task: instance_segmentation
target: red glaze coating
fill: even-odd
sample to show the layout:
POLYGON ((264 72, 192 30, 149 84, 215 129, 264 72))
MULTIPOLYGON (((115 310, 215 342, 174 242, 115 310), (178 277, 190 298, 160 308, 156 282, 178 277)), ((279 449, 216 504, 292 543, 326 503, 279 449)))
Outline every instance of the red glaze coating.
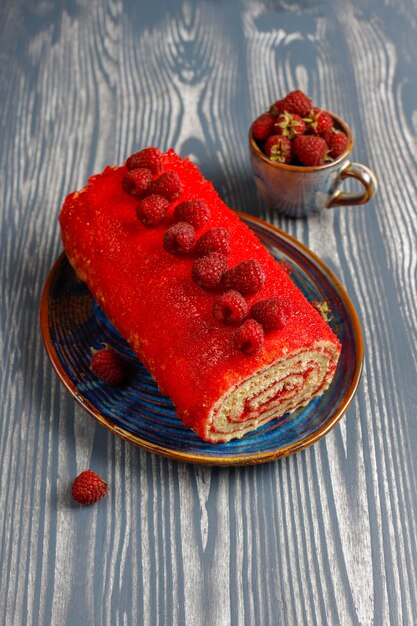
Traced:
POLYGON ((103 173, 91 177, 85 189, 67 196, 60 214, 63 244, 68 257, 80 278, 85 281, 105 313, 131 345, 156 380, 162 392, 171 397, 182 420, 203 437, 210 408, 227 390, 257 370, 296 350, 310 346, 314 342, 327 339, 339 348, 339 341, 326 323, 295 286, 280 265, 268 252, 252 232, 221 200, 212 186, 189 160, 183 160, 171 150, 162 155, 162 173, 169 170, 177 173, 185 189, 170 205, 166 220, 154 228, 145 228, 135 216, 137 201, 123 191, 121 183, 127 167, 106 168, 103 173), (258 294, 246 297, 249 307, 260 299, 278 297, 290 300, 296 312, 283 329, 266 333, 263 349, 254 356, 243 354, 233 346, 234 329, 217 321, 212 314, 213 304, 221 291, 205 291, 191 280, 191 269, 196 257, 194 253, 183 257, 173 255, 163 249, 163 237, 172 220, 172 215, 176 205, 189 199, 203 199, 210 207, 211 217, 199 234, 216 227, 226 228, 230 234, 230 254, 227 259, 228 269, 247 259, 258 259, 268 278, 258 294))

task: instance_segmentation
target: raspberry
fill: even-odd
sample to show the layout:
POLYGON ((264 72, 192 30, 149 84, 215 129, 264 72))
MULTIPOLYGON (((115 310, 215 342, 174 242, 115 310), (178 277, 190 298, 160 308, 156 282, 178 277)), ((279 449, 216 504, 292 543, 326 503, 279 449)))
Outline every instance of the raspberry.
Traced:
POLYGON ((248 319, 235 331, 233 339, 235 347, 239 350, 249 355, 255 355, 261 350, 264 344, 264 334, 262 326, 255 319, 248 319))
POLYGON ((148 147, 130 156, 125 163, 128 170, 132 170, 140 168, 147 168, 155 175, 159 174, 162 168, 162 162, 161 153, 159 149, 155 147, 148 147))
POLYGON ((211 290, 219 286, 223 274, 227 267, 226 258, 222 255, 218 253, 213 253, 198 259, 194 263, 192 269, 192 278, 195 283, 204 289, 211 290))
POLYGON ((196 246, 196 252, 198 256, 204 256, 213 252, 217 252, 226 256, 228 256, 230 252, 230 236, 228 231, 223 228, 214 228, 205 232, 198 240, 196 246))
POLYGON ((334 159, 338 158, 341 155, 347 150, 349 144, 349 140, 347 136, 341 132, 337 131, 333 132, 327 143, 330 149, 329 156, 334 159))
POLYGON ((289 113, 286 111, 279 115, 274 124, 273 130, 276 135, 282 135, 289 138, 289 139, 293 139, 295 136, 304 134, 307 128, 305 121, 298 115, 293 113, 289 113))
POLYGON ((264 285, 266 278, 265 273, 259 261, 251 259, 240 263, 236 266, 226 271, 222 278, 222 284, 225 289, 230 290, 236 290, 245 296, 257 293, 264 285))
POLYGON ((262 141, 266 139, 272 132, 275 119, 271 113, 265 113, 261 115, 253 122, 252 129, 253 136, 257 139, 262 141))
POLYGON ((136 214, 138 218, 144 226, 149 227, 155 226, 161 223, 165 219, 169 206, 168 200, 160 195, 150 195, 140 201, 136 208, 136 214))
POLYGON ((152 181, 152 175, 150 170, 145 168, 139 168, 127 172, 127 173, 122 180, 122 187, 124 191, 135 198, 139 198, 145 193, 149 186, 152 181))
POLYGON ((332 116, 326 111, 318 107, 314 107, 309 113, 306 119, 308 126, 309 131, 315 134, 320 135, 325 131, 332 128, 334 122, 332 116))
POLYGON ((171 226, 166 232, 163 239, 163 246, 166 251, 176 255, 186 254, 192 250, 194 244, 195 232, 193 226, 184 222, 179 222, 171 226))
POLYGON ((219 296, 216 300, 212 309, 212 313, 216 320, 225 324, 233 324, 242 322, 248 316, 248 306, 246 301, 239 292, 231 290, 219 296))
POLYGON ((167 200, 172 201, 179 197, 183 190, 183 186, 177 173, 172 171, 166 171, 150 184, 149 191, 152 194, 160 195, 166 198, 167 200))
POLYGON ((299 90, 294 90, 286 95, 284 98, 275 102, 271 109, 274 115, 278 115, 285 112, 294 113, 302 117, 306 116, 312 108, 312 100, 301 91, 299 90))
POLYGON ((338 132, 334 127, 327 129, 320 134, 320 135, 326 142, 329 148, 332 140, 333 135, 338 132))
POLYGON ((290 163, 292 159, 292 146, 291 142, 288 137, 281 136, 277 135, 273 135, 268 138, 265 144, 264 149, 265 153, 271 161, 279 163, 290 163))
POLYGON ((122 384, 126 381, 128 373, 128 367, 126 362, 119 353, 107 345, 104 349, 96 350, 92 348, 92 357, 90 363, 90 370, 98 377, 111 386, 117 386, 122 384))
POLYGON ((295 153, 302 165, 309 166, 318 166, 324 163, 328 151, 328 147, 324 139, 318 136, 310 135, 305 135, 301 136, 297 136, 293 142, 293 148, 295 153))
POLYGON ((71 490, 73 499, 79 503, 85 505, 93 504, 105 496, 108 490, 108 485, 103 479, 94 472, 90 470, 85 470, 77 476, 73 482, 71 490))
POLYGON ((203 227, 209 219, 211 215, 210 209, 204 201, 197 199, 189 200, 177 205, 174 211, 174 221, 186 222, 192 225, 197 230, 203 227))
POLYGON ((286 300, 282 300, 278 298, 270 298, 261 300, 254 304, 250 310, 250 316, 261 324, 265 331, 280 330, 284 327, 291 314, 291 306, 286 300))

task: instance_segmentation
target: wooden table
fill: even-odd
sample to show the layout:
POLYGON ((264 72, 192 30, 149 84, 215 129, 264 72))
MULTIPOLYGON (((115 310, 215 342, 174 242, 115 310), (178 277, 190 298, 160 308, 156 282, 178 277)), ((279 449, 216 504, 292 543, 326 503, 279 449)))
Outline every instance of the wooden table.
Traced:
POLYGON ((368 0, 183 2, 176 0, 156 2, 3 0, 0 7, 0 134, 1 252, 0 623, 10 625, 291 625, 417 624, 417 523, 416 248, 417 3, 368 0), (55 375, 43 349, 37 320, 42 283, 61 248, 57 214, 64 196, 106 165, 123 161, 134 149, 153 144, 193 157, 230 207, 269 219, 305 243, 326 262, 346 286, 361 318, 366 344, 364 372, 358 393, 344 420, 318 444, 286 460, 244 469, 195 467, 151 455, 108 433, 74 403, 55 375), (308 220, 291 221, 264 211, 250 172, 246 136, 250 121, 277 97, 298 86, 349 121, 355 133, 354 158, 372 167, 380 182, 378 195, 365 207, 332 209, 308 220), (70 497, 70 481, 87 466, 105 476, 111 487, 109 496, 94 507, 74 507, 70 497))

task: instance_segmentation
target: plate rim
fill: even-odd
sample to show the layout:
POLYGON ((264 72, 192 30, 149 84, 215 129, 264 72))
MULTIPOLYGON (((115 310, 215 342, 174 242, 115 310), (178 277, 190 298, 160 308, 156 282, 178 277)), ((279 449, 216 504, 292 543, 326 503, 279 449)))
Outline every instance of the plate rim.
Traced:
POLYGON ((56 353, 49 330, 49 298, 51 287, 61 266, 67 259, 64 250, 57 258, 49 271, 42 290, 40 304, 40 330, 45 349, 53 367, 60 381, 82 408, 95 418, 97 422, 114 434, 131 443, 150 452, 178 461, 210 466, 241 466, 265 463, 292 455, 312 445, 324 437, 340 420, 348 410, 359 384, 363 368, 364 344, 361 326, 357 313, 345 288, 335 274, 311 249, 291 235, 274 225, 250 214, 236 211, 237 216, 246 223, 255 223, 286 240, 304 256, 309 257, 326 277, 337 289, 352 322, 354 341, 357 353, 352 379, 348 389, 335 412, 314 432, 296 442, 289 444, 271 452, 265 452, 235 456, 210 457, 205 455, 173 450, 150 442, 118 426, 105 416, 86 398, 81 394, 66 374, 56 353))

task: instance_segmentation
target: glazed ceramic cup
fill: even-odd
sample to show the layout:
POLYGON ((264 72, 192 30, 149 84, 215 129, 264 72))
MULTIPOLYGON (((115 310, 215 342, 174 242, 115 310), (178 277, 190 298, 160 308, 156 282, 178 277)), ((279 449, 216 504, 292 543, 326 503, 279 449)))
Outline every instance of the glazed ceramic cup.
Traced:
POLYGON ((317 214, 320 210, 340 206, 364 204, 370 200, 376 191, 377 187, 377 181, 373 172, 363 165, 358 163, 353 163, 348 159, 353 145, 353 136, 351 130, 344 120, 331 113, 336 127, 343 131, 348 137, 349 143, 345 152, 335 160, 320 166, 299 166, 283 164, 270 161, 261 150, 254 139, 251 126, 249 133, 249 140, 251 163, 256 183, 262 197, 268 207, 279 213, 292 217, 303 217, 313 214, 317 214), (357 180, 363 185, 363 191, 359 193, 346 193, 341 188, 344 180, 349 177, 357 180))

